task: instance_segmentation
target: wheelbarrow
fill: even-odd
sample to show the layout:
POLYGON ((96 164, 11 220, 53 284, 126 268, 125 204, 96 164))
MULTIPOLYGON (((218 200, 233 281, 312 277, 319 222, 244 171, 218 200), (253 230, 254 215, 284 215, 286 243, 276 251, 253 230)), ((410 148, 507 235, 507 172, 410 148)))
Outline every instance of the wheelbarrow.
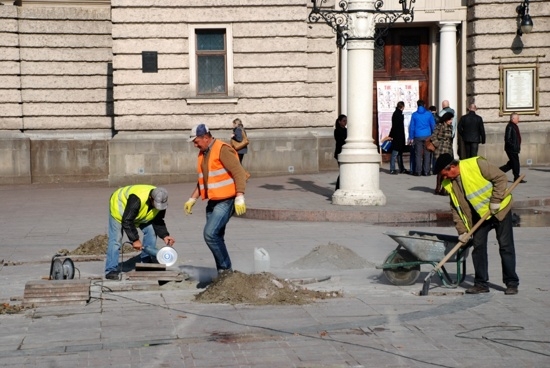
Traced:
MULTIPOLYGON (((397 247, 389 253, 382 265, 377 265, 376 269, 382 269, 385 276, 392 284, 401 286, 406 285, 412 285, 418 278, 420 274, 421 265, 426 264, 436 267, 441 260, 451 251, 459 241, 457 236, 424 232, 412 230, 413 231, 388 231, 384 233, 390 237, 398 243, 397 247)), ((465 246, 460 248, 454 255, 450 257, 446 264, 456 263, 456 277, 453 279, 447 271, 444 265, 437 269, 437 273, 441 280, 443 286, 449 288, 455 288, 464 281, 466 270, 466 259, 469 253, 469 247, 467 243, 465 246)))

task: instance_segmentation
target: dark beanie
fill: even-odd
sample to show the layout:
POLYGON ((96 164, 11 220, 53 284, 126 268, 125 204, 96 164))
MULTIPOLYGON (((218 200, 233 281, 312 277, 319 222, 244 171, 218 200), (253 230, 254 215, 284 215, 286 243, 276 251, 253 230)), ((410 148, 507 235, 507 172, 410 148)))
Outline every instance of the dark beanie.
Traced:
POLYGON ((451 163, 454 161, 453 156, 448 153, 444 153, 440 155, 436 161, 434 170, 435 174, 439 174, 443 169, 451 163))

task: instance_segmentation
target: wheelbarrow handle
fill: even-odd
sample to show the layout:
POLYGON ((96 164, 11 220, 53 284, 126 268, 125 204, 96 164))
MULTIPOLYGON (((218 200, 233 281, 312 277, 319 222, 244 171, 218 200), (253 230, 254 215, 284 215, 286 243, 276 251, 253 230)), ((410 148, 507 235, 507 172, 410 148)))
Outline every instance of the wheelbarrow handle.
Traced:
MULTIPOLYGON (((425 280, 429 280, 452 256, 456 253, 461 246, 466 243, 459 241, 452 249, 434 268, 429 274, 425 280)), ((490 216, 491 212, 487 211, 477 222, 470 230, 467 234, 468 237, 471 237, 475 231, 479 228, 486 219, 490 216)), ((506 191, 504 197, 508 196, 513 190, 523 179, 526 175, 521 175, 506 191)))

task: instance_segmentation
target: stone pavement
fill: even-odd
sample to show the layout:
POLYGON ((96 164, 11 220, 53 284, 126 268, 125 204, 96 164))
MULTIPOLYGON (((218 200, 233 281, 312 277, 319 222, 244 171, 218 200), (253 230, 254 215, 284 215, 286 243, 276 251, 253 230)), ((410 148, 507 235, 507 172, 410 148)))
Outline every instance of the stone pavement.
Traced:
MULTIPOLYGON (((140 291, 123 291, 129 283, 102 280, 103 261, 80 261, 74 257, 78 277, 92 279, 92 300, 85 306, 40 307, 12 315, 0 315, 0 367, 15 367, 322 367, 550 367, 549 338, 550 316, 549 269, 547 265, 549 229, 544 226, 546 215, 524 214, 532 217, 528 223, 537 227, 515 227, 520 294, 513 296, 504 296, 498 252, 493 232, 489 239, 491 293, 479 295, 463 295, 463 288, 445 289, 437 276, 432 277, 430 295, 422 297, 417 295, 431 266, 423 266, 419 279, 411 286, 394 286, 373 265, 381 263, 397 243, 383 233, 396 227, 456 235, 452 227, 435 227, 420 222, 448 216, 448 198, 431 194, 436 177, 389 176, 385 167, 380 174, 381 187, 387 198, 387 206, 376 207, 332 206, 330 200, 337 172, 250 179, 245 196, 248 208, 247 218, 233 218, 228 225, 226 237, 235 269, 248 273, 254 270, 254 247, 262 247, 270 253, 272 273, 281 278, 331 278, 326 281, 306 285, 313 290, 343 290, 343 298, 323 300, 303 306, 202 304, 194 302, 198 281, 213 274, 213 260, 202 238, 205 203, 197 203, 191 216, 183 215, 182 208, 192 190, 192 183, 165 185, 171 197, 166 220, 179 255, 177 267, 195 277, 196 281, 182 283, 179 287, 140 291), (334 243, 347 247, 369 262, 365 269, 291 269, 288 264, 309 253, 314 247, 334 243)), ((2 236, 0 240, 0 303, 20 303, 26 282, 40 279, 49 273, 51 257, 61 248, 72 249, 97 235, 107 233, 107 199, 113 190, 102 183, 72 185, 29 185, 0 187, 2 236)), ((527 182, 514 191, 515 208, 530 207, 540 212, 549 210, 550 192, 550 167, 524 169, 527 182)), ((472 265, 468 258, 464 288, 472 284, 472 265)))

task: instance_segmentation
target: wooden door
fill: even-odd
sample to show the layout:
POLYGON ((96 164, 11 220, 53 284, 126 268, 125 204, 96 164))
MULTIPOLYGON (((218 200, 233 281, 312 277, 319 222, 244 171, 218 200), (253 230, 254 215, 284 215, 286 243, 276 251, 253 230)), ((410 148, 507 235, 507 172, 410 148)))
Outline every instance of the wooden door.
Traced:
POLYGON ((374 99, 373 114, 373 138, 378 145, 378 120, 376 84, 377 81, 397 80, 419 80, 419 96, 428 104, 429 69, 430 65, 429 60, 430 51, 429 42, 429 28, 394 28, 389 30, 388 34, 383 38, 384 45, 375 45, 374 56, 374 80, 373 93, 374 99))

